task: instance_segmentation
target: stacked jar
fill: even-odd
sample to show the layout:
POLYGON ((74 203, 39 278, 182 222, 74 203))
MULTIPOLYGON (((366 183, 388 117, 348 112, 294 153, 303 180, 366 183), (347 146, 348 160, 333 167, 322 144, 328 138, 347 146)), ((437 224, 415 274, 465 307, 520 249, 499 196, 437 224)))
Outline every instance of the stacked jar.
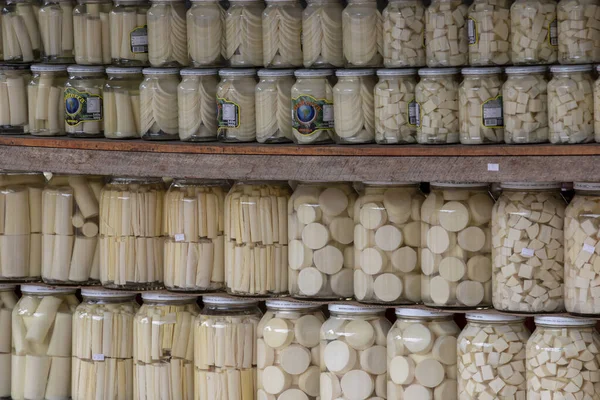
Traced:
MULTIPOLYGON (((10 399, 11 393, 11 368, 12 324, 12 312, 18 300, 15 293, 16 285, 0 284, 0 398, 5 399, 10 399)), ((317 338, 318 341, 318 333, 317 338)))
POLYGON ((325 68, 344 67, 342 16, 343 8, 340 0, 308 0, 302 18, 302 45, 304 65, 305 68, 325 68))
POLYGON ((185 69, 180 71, 182 80, 177 89, 178 111, 179 139, 183 141, 199 142, 216 140, 217 136, 217 117, 215 111, 215 103, 218 80, 217 75, 219 70, 213 69, 185 69))
POLYGON ((292 122, 290 117, 291 89, 295 82, 294 77, 294 70, 289 69, 285 70, 274 70, 260 69, 258 75, 260 80, 255 89, 256 121, 256 140, 260 143, 283 143, 292 141, 292 122))
POLYGON ((262 16, 265 6, 262 0, 232 0, 229 8, 225 11, 224 26, 224 47, 222 51, 229 65, 233 67, 255 67, 262 66, 264 61, 263 54, 263 29, 262 16))
POLYGON ((143 71, 144 79, 139 88, 140 96, 140 132, 142 139, 149 140, 170 140, 178 138, 179 133, 178 116, 179 118, 178 103, 179 70, 176 68, 145 68, 143 71))
MULTIPOLYGON (((110 41, 111 58, 113 65, 126 66, 137 66, 139 67, 148 65, 148 39, 147 16, 149 5, 147 1, 141 0, 115 0, 114 5, 109 15, 109 25, 111 34, 110 41)), ((162 37, 163 43, 168 39, 166 37, 162 37)))
POLYGON ((198 68, 216 66, 222 64, 223 60, 222 44, 224 35, 224 11, 217 0, 194 0, 186 15, 187 25, 187 31, 188 51, 192 66, 198 68))
POLYGON ((103 137, 104 131, 104 123, 103 90, 105 78, 105 68, 101 66, 90 66, 70 65, 67 69, 69 77, 65 85, 64 96, 64 107, 65 129, 69 137, 93 138, 98 137, 103 137))
POLYGON ((418 0, 392 0, 384 10, 382 14, 383 24, 383 60, 385 68, 410 67, 420 67, 426 65, 425 48, 425 8, 422 2, 418 0))
POLYGON ((298 0, 266 0, 267 5, 262 15, 262 22, 263 30, 262 34, 263 50, 263 65, 268 68, 285 68, 300 67, 303 65, 302 44, 302 18, 303 10, 302 6, 298 0))
POLYGON ((219 73, 221 80, 217 87, 216 95, 217 109, 217 136, 220 141, 229 142, 251 142, 256 140, 256 111, 255 99, 256 73, 254 69, 221 69, 219 73))
POLYGON ((467 23, 468 31, 469 57, 469 65, 474 66, 501 65, 510 64, 509 40, 510 32, 510 8, 511 4, 510 0, 475 0, 469 9, 467 23))
POLYGON ((425 34, 426 56, 426 63, 428 67, 451 67, 460 66, 468 64, 468 34, 467 30, 468 10, 468 6, 460 0, 433 0, 426 11, 425 34))
POLYGON ((334 140, 339 144, 357 144, 374 142, 375 137, 374 92, 375 81, 374 70, 369 69, 361 70, 346 70, 336 70, 337 83, 333 88, 334 130, 334 140))
POLYGON ((80 65, 104 65, 112 63, 110 46, 111 38, 109 16, 113 3, 109 0, 77 0, 77 4, 73 10, 74 54, 75 62, 80 65))
POLYGON ((29 134, 36 136, 61 136, 66 134, 65 129, 65 108, 64 93, 67 76, 67 67, 63 65, 50 65, 36 64, 31 66, 32 78, 27 88, 28 114, 29 134))
POLYGON ((152 0, 147 15, 148 57, 150 65, 155 68, 166 67, 181 67, 188 66, 190 62, 187 41, 186 8, 185 1, 181 0, 152 0))
POLYGON ((382 16, 377 7, 377 2, 374 0, 349 0, 347 5, 342 14, 343 42, 343 50, 346 67, 377 67, 381 66, 383 58, 382 16))
MULTIPOLYGON (((27 86, 31 79, 30 69, 28 65, 11 64, 0 65, 0 134, 21 134, 30 132, 28 112, 29 108, 28 90, 27 86)), ((7 18, 3 14, 2 19, 7 18)))
POLYGON ((516 0, 512 5, 510 9, 510 35, 511 51, 510 56, 514 65, 525 64, 551 64, 556 63, 557 59, 558 35, 556 15, 556 0, 516 0))
MULTIPOLYGON (((104 125, 104 137, 111 139, 120 139, 139 138, 141 130, 140 111, 140 84, 143 80, 141 68, 134 67, 130 68, 112 67, 107 67, 106 71, 108 78, 104 86, 103 91, 104 125)), ((163 103, 160 107, 167 107, 163 103)))
POLYGON ((381 69, 377 71, 379 82, 375 85, 374 92, 375 122, 375 141, 379 144, 409 144, 417 142, 417 104, 415 98, 415 89, 417 82, 416 69, 406 68, 408 69, 381 69))

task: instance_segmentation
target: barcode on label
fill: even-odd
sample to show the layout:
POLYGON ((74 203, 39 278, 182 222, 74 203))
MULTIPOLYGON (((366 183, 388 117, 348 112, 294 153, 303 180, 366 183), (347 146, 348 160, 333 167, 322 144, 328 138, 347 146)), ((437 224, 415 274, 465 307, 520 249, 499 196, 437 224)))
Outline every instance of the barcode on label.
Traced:
POLYGON ((183 234, 175 234, 175 240, 176 242, 180 242, 185 240, 185 235, 183 234))
POLYGON ((495 163, 488 163, 487 170, 490 171, 499 171, 499 164, 495 163))
POLYGON ((104 361, 105 358, 104 354, 92 354, 92 360, 95 361, 104 361))
POLYGON ((534 250, 532 249, 527 248, 523 248, 521 252, 521 255, 527 257, 533 257, 534 255, 534 250))
POLYGON ((595 251, 595 247, 591 245, 587 244, 584 244, 583 247, 583 251, 590 253, 594 253, 595 251))

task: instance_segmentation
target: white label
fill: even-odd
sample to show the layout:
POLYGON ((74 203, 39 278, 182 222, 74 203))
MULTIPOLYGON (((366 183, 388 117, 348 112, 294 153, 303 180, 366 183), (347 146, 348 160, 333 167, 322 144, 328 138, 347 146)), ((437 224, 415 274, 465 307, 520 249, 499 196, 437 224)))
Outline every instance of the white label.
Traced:
POLYGON ((594 253, 595 251, 595 247, 591 245, 587 244, 584 244, 583 247, 583 251, 590 253, 594 253))
POLYGON ((95 361, 104 361, 105 358, 104 354, 92 354, 92 360, 95 361))
POLYGON ((490 171, 495 171, 495 172, 499 171, 499 164, 495 163, 488 163, 487 170, 490 171))
POLYGON ((334 120, 334 115, 333 106, 331 105, 323 105, 323 122, 329 122, 334 120))
POLYGON ((180 233, 181 234, 175 234, 175 240, 176 242, 180 242, 185 240, 185 235, 180 233))
POLYGON ((532 249, 527 248, 523 248, 521 252, 521 255, 526 257, 530 257, 534 256, 534 250, 532 249))

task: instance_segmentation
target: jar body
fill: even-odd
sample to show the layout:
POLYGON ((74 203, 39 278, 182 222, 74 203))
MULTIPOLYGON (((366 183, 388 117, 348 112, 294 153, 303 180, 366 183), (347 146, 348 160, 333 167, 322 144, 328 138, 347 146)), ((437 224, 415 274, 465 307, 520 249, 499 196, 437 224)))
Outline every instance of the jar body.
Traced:
POLYGON ((297 144, 320 144, 332 142, 334 135, 334 121, 333 92, 332 87, 327 77, 311 78, 301 78, 299 77, 291 90, 292 104, 291 102, 293 140, 297 144))
POLYGON ((548 107, 547 82, 543 74, 517 74, 509 76, 502 89, 504 122, 504 141, 508 144, 520 144, 543 143, 548 141, 548 107))
POLYGON ((141 138, 145 140, 173 140, 178 138, 179 131, 178 118, 178 95, 179 77, 175 72, 174 74, 161 74, 145 75, 143 82, 139 85, 140 99, 140 110, 141 138))
POLYGON ((225 11, 217 1, 211 2, 193 2, 191 7, 187 12, 186 16, 187 22, 187 30, 188 50, 191 63, 193 67, 200 67, 217 66, 223 63, 222 49, 224 22, 224 15, 225 11))
POLYGON ((560 0, 557 6, 558 34, 558 62, 562 64, 575 64, 596 63, 600 62, 600 44, 596 39, 596 27, 600 25, 600 15, 596 15, 595 11, 600 5, 599 0, 560 0))
POLYGON ((65 129, 64 91, 67 78, 66 72, 59 71, 57 72, 40 72, 34 74, 27 88, 29 131, 31 135, 38 136, 62 136, 66 134, 65 129))
POLYGON ((11 289, 0 289, 0 372, 4 378, 0 380, 0 399, 10 399, 11 391, 11 355, 12 325, 12 312, 18 300, 13 288, 11 289))
POLYGON ((510 44, 509 40, 510 34, 510 0, 476 0, 469 8, 468 18, 469 64, 473 66, 496 65, 503 65, 510 64, 510 44))
POLYGON ((341 2, 337 0, 311 0, 303 12, 302 23, 302 39, 304 68, 323 68, 344 67, 343 42, 342 15, 343 9, 341 2))
POLYGON ((458 101, 459 97, 458 92, 459 85, 455 75, 447 75, 445 76, 423 76, 419 83, 415 86, 415 98, 418 105, 417 132, 417 140, 419 144, 434 144, 459 143, 459 106, 458 101))
POLYGON ((466 75, 460 86, 459 93, 459 106, 460 140, 461 144, 477 144, 502 143, 504 139, 504 126, 502 100, 502 80, 500 74, 493 74, 489 75, 466 75))
POLYGON ((86 138, 103 137, 104 133, 104 116, 103 97, 104 73, 72 73, 65 84, 64 99, 63 98, 64 106, 65 129, 69 137, 79 137, 86 138), (80 104, 83 100, 80 99, 85 99, 85 108, 80 104))
POLYGON ((375 136, 374 94, 375 76, 340 76, 337 83, 333 88, 334 120, 334 139, 337 144, 351 144, 370 143, 374 141, 375 136))
POLYGON ((516 0, 512 5, 510 9, 510 19, 511 27, 510 29, 511 57, 513 64, 551 64, 556 63, 558 56, 558 30, 556 16, 556 2, 553 0, 516 0))
MULTIPOLYGON (((109 25, 111 34, 110 41, 110 47, 112 64, 122 66, 145 66, 149 64, 148 55, 148 38, 147 15, 149 5, 144 2, 122 2, 117 0, 109 15, 109 25)), ((162 41, 167 40, 163 36, 162 41)))
POLYGON ((42 44, 41 57, 44 62, 51 63, 74 63, 74 43, 73 20, 74 1, 68 0, 59 1, 53 0, 44 3, 40 8, 38 14, 38 20, 42 44))
POLYGON ((256 119, 256 138, 259 143, 283 143, 292 141, 292 122, 290 117, 291 89, 295 82, 293 76, 283 76, 281 77, 262 77, 255 89, 256 119))
POLYGON ((428 67, 441 67, 460 66, 468 64, 469 58, 467 27, 467 22, 468 6, 460 0, 434 0, 426 11, 426 41, 426 62, 428 67))
POLYGON ((240 76, 238 77, 223 77, 221 81, 217 86, 216 96, 217 106, 217 136, 220 141, 229 142, 251 142, 256 140, 256 120, 255 91, 256 81, 254 76, 240 76))
POLYGON ((217 75, 207 75, 205 76, 184 76, 178 87, 177 93, 179 118, 178 122, 179 126, 179 140, 184 141, 196 142, 213 141, 217 139, 217 116, 215 110, 216 89, 218 84, 217 75))
POLYGON ((74 7, 73 12, 74 50, 74 55, 76 63, 82 65, 102 65, 111 63, 111 51, 110 47, 111 39, 109 19, 109 15, 112 7, 112 1, 99 0, 93 1, 79 0, 79 3, 74 7))
POLYGON ((242 0, 240 1, 232 2, 230 8, 225 11, 225 27, 224 56, 230 66, 239 67, 263 66, 263 35, 262 14, 265 8, 263 3, 258 0, 242 0))
MULTIPOLYGON (((103 93, 103 102, 105 114, 104 129, 104 137, 111 139, 120 139, 139 138, 141 126, 140 121, 140 84, 143 78, 140 74, 128 74, 124 75, 110 74, 104 86, 103 93)), ((161 104, 164 108, 167 104, 161 104)))
POLYGON ((350 0, 342 14, 343 40, 343 50, 346 67, 377 67, 382 65, 383 57, 383 23, 381 13, 378 11, 376 1, 370 0, 350 0))
POLYGON ((417 81, 414 75, 407 76, 385 77, 380 77, 379 83, 375 85, 374 92, 375 122, 375 141, 379 144, 409 144, 417 142, 416 112, 417 104, 415 98, 415 88, 417 81))
POLYGON ((148 56, 149 62, 152 67, 177 67, 188 66, 190 62, 188 51, 186 17, 186 7, 184 1, 174 0, 155 0, 151 2, 151 6, 147 13, 148 37, 148 56))
POLYGON ((30 0, 23 1, 8 1, 2 8, 0 21, 3 27, 2 38, 2 45, 4 61, 28 63, 41 61, 42 41, 40 33, 40 26, 38 20, 38 15, 39 5, 30 0))
POLYGON ((28 69, 16 69, 14 70, 4 70, 0 71, 0 134, 18 134, 29 133, 30 127, 28 124, 28 95, 27 86, 31 79, 31 75, 28 69))
POLYGON ((418 67, 426 65, 425 45, 425 7, 421 1, 409 0, 401 0, 399 1, 391 1, 382 13, 383 27, 383 63, 386 68, 411 67, 418 67))
POLYGON ((263 48, 263 65, 268 68, 271 67, 277 68, 300 67, 303 65, 302 43, 302 16, 303 10, 301 4, 295 0, 268 3, 262 15, 262 22, 263 30, 262 34, 263 48))

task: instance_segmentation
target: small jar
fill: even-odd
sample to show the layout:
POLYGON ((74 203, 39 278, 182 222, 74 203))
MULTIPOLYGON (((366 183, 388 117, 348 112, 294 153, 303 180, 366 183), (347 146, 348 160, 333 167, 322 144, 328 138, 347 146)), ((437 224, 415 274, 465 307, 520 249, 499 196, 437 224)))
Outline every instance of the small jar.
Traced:
POLYGON ((322 325, 320 337, 321 341, 320 399, 366 399, 376 397, 385 398, 387 362, 386 357, 387 336, 392 324, 385 318, 385 309, 339 304, 329 304, 330 318, 322 325))
POLYGON ((417 130, 417 140, 419 144, 447 144, 459 142, 459 96, 458 92, 459 86, 458 78, 459 68, 428 68, 418 70, 421 79, 415 88, 415 97, 417 104, 417 116, 416 120, 417 130))
POLYGON ((103 286, 116 289, 147 290, 161 287, 163 279, 163 249, 164 245, 163 208, 164 186, 162 180, 154 178, 112 178, 102 190, 100 197, 100 278, 103 286))
POLYGON ((71 374, 72 342, 71 344, 73 314, 79 302, 75 295, 76 289, 59 288, 37 285, 23 285, 21 288, 22 296, 14 308, 12 316, 11 398, 15 400, 36 399, 57 399, 66 400, 71 398, 71 374))
POLYGON ((486 398, 509 398, 526 399, 527 381, 525 376, 526 362, 526 345, 530 335, 524 324, 525 318, 494 313, 468 313, 466 317, 468 323, 459 336, 457 346, 458 374, 458 392, 463 400, 476 400, 486 398))
POLYGON ((377 7, 377 2, 374 0, 349 0, 347 5, 342 14, 343 40, 343 49, 345 64, 347 68, 358 67, 381 67, 383 59, 383 34, 382 17, 377 7))
POLYGON ((343 7, 340 0, 307 0, 307 6, 303 12, 302 21, 302 43, 304 66, 306 68, 331 68, 344 66, 342 18, 343 7))
POLYGON ((366 303, 397 304, 412 304, 419 303, 421 299, 420 287, 421 273, 418 254, 420 250, 421 228, 420 210, 424 199, 418 184, 404 183, 383 184, 383 183, 366 183, 359 190, 360 195, 354 206, 354 247, 355 251, 354 294, 357 300, 366 303))
POLYGON ((289 287, 290 295, 297 297, 329 299, 343 299, 352 297, 354 292, 353 279, 355 266, 353 242, 354 238, 354 209, 357 196, 350 184, 327 182, 300 182, 292 195, 288 209, 289 269, 289 287))
POLYGON ((111 51, 110 47, 111 39, 109 16, 112 6, 112 1, 108 0, 77 0, 78 3, 73 10, 74 50, 74 55, 76 63, 82 65, 103 65, 111 63, 111 51))
POLYGON ((467 25, 469 49, 469 65, 474 66, 505 65, 510 63, 510 44, 509 40, 510 32, 510 12, 511 0, 477 0, 469 7, 467 25))
POLYGON ((333 70, 312 70, 296 70, 295 75, 297 79, 291 90, 291 99, 292 127, 293 139, 296 144, 324 144, 333 142, 334 132, 333 90, 330 82, 333 70))
POLYGON ((146 0, 115 0, 114 5, 109 15, 109 23, 111 35, 110 42, 111 57, 113 65, 126 67, 145 66, 149 64, 148 55, 148 38, 147 13, 150 6, 146 0))
POLYGON ((426 11, 425 35, 426 53, 426 62, 428 67, 447 67, 462 66, 468 64, 469 59, 467 23, 468 6, 461 0, 433 0, 426 11))
POLYGON ((256 366, 258 359, 258 353, 256 337, 257 327, 262 316, 257 301, 247 299, 210 296, 203 296, 204 308, 194 321, 194 376, 196 399, 201 400, 229 400, 232 393, 237 399, 251 399, 255 397, 257 373, 256 366))
POLYGON ((217 117, 215 107, 216 93, 218 82, 218 69, 185 69, 180 71, 182 80, 177 89, 179 137, 180 141, 199 142, 213 141, 217 139, 217 117))
POLYGON ((566 202, 561 195, 559 183, 505 182, 501 184, 503 192, 494 207, 492 215, 493 304, 495 309, 503 311, 532 313, 549 312, 560 312, 564 310, 563 291, 564 276, 563 219, 565 215, 566 202))
POLYGON ((387 398, 393 400, 401 398, 411 399, 430 398, 440 398, 457 399, 456 391, 457 381, 457 337, 461 331, 453 319, 453 314, 419 309, 403 308, 396 308, 396 321, 387 335, 387 398))
POLYGON ((460 140, 461 144, 479 144, 502 143, 504 139, 504 126, 502 92, 502 68, 463 68, 462 73, 464 78, 459 88, 459 106, 460 140))
POLYGON ((556 63, 558 54, 558 34, 556 14, 556 0, 516 0, 512 5, 510 9, 510 29, 511 59, 513 64, 551 64, 556 63))
POLYGON ((90 397, 109 400, 120 399, 134 399, 133 391, 134 370, 133 366, 134 340, 134 316, 139 307, 135 300, 135 293, 123 291, 113 291, 105 289, 95 289, 83 288, 81 292, 83 299, 82 303, 78 306, 73 316, 72 394, 72 400, 89 400, 90 397))
POLYGON ((39 4, 31 0, 7 0, 5 4, 2 8, 0 21, 2 25, 2 45, 4 61, 11 62, 20 62, 25 63, 38 62, 41 60, 42 42, 38 20, 38 14, 39 4))
POLYGON ((167 236, 164 253, 165 257, 165 285, 168 290, 197 292, 218 290, 223 288, 225 279, 224 262, 224 200, 228 186, 226 181, 216 181, 185 179, 175 179, 171 185, 165 197, 165 228, 167 236))
POLYGON ((308 400, 315 400, 319 395, 320 373, 320 330, 325 318, 318 304, 304 303, 292 301, 266 300, 267 310, 257 327, 257 395, 259 399, 266 399, 272 396, 278 396, 283 399, 288 398, 300 398, 308 400))
POLYGON ((562 64, 577 64, 596 63, 600 62, 600 44, 597 39, 597 31, 600 24, 600 15, 596 15, 595 11, 600 5, 600 0, 560 0, 557 6, 558 32, 558 62, 562 64))
POLYGON ((259 81, 255 89, 256 119, 256 138, 259 143, 284 143, 292 141, 292 122, 290 117, 291 89, 295 82, 293 69, 284 70, 262 69, 258 71, 259 81))
POLYGON ((385 68, 412 67, 420 67, 426 65, 425 47, 425 7, 420 0, 391 0, 382 13, 383 29, 383 60, 385 68))
POLYGON ((65 82, 64 99, 64 107, 65 129, 69 137, 93 138, 104 136, 104 124, 103 89, 105 77, 105 68, 100 66, 82 66, 72 65, 67 68, 69 79, 65 82))
POLYGON ((417 82, 417 69, 381 69, 376 71, 380 81, 375 85, 374 92, 375 122, 375 141, 379 144, 411 144, 417 142, 417 104, 415 98, 415 89, 417 82))
POLYGON ((173 140, 178 138, 179 131, 178 120, 179 116, 178 107, 178 103, 179 69, 175 68, 143 68, 144 79, 139 87, 140 97, 140 112, 141 138, 145 140, 173 140))
POLYGON ((256 73, 254 69, 221 69, 219 73, 221 80, 217 87, 216 97, 217 105, 217 136, 220 141, 227 142, 252 142, 256 140, 256 116, 255 97, 256 73))
POLYGON ((151 6, 147 13, 148 55, 149 62, 152 67, 179 67, 188 66, 190 62, 188 51, 186 16, 187 9, 184 0, 151 0, 151 6))
POLYGON ((28 104, 29 106, 27 86, 31 79, 31 74, 28 66, 15 64, 5 64, 0 66, 0 135, 5 134, 18 134, 29 133, 30 127, 28 124, 28 104))
POLYGON ((63 65, 50 65, 36 64, 31 66, 32 78, 29 83, 27 89, 28 104, 29 134, 36 136, 62 136, 66 134, 65 129, 64 91, 67 78, 67 66, 63 65))
POLYGON ((354 144, 373 143, 375 138, 374 99, 374 88, 376 81, 373 69, 336 70, 338 80, 333 89, 334 119, 334 139, 337 144, 354 144))
POLYGON ((188 50, 191 65, 196 68, 216 66, 223 64, 222 47, 222 43, 224 40, 224 15, 225 11, 221 6, 217 0, 192 0, 191 7, 186 13, 188 50))
POLYGON ((70 64, 74 63, 74 51, 73 13, 75 2, 72 0, 45 0, 39 10, 37 15, 42 43, 41 56, 42 61, 48 63, 59 63, 70 64))
POLYGON ((268 68, 283 68, 302 67, 303 63, 302 44, 302 20, 303 8, 298 0, 266 0, 267 5, 262 15, 262 22, 263 30, 262 34, 263 48, 263 65, 268 68))
POLYGON ((542 66, 533 66, 529 67, 506 67, 507 79, 502 88, 504 123, 504 141, 508 144, 528 144, 548 142, 548 111, 547 81, 545 75, 548 67, 542 66))
POLYGON ((225 28, 224 48, 223 50, 224 56, 230 66, 235 67, 258 67, 263 65, 263 35, 262 16, 265 6, 261 0, 231 0, 230 6, 225 12, 224 24, 225 28))
POLYGON ((565 144, 588 143, 594 141, 594 103, 592 69, 593 65, 578 65, 576 66, 550 66, 553 76, 547 85, 548 101, 549 138, 551 143, 558 144, 565 144))
MULTIPOLYGON (((12 312, 18 300, 17 296, 15 292, 16 285, 6 285, 0 284, 0 374, 4 378, 0 380, 0 398, 10 400, 11 392, 11 364, 12 316, 12 312)), ((317 343, 318 341, 318 329, 317 331, 317 343)))
POLYGON ((103 102, 105 114, 104 129, 104 137, 111 139, 119 139, 140 138, 140 84, 143 80, 142 69, 138 67, 107 67, 106 72, 108 77, 103 89, 103 102))
POLYGON ((423 274, 421 285, 422 299, 425 305, 438 307, 477 308, 491 306, 492 298, 491 232, 490 227, 493 204, 493 200, 488 191, 488 185, 480 183, 465 183, 435 182, 431 185, 431 191, 421 206, 421 224, 421 267, 423 274))

